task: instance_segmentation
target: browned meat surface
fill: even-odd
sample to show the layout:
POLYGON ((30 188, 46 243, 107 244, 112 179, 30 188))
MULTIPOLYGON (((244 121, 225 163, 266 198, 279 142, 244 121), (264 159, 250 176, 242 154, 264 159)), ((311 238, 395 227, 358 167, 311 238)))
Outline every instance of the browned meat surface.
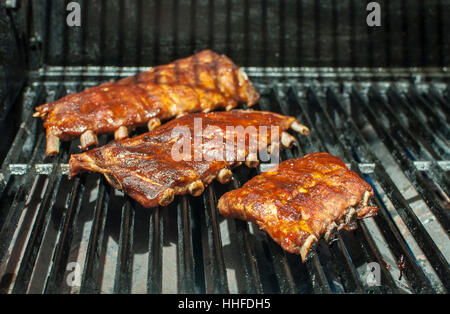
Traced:
POLYGON ((175 195, 190 193, 195 196, 200 195, 206 186, 216 179, 223 184, 229 182, 232 174, 230 169, 244 162, 249 166, 257 166, 258 161, 248 146, 252 142, 260 143, 256 153, 279 143, 289 147, 295 139, 285 131, 290 128, 305 135, 309 132, 308 128, 297 122, 295 118, 268 112, 235 110, 227 112, 199 113, 189 115, 170 121, 148 133, 133 138, 115 141, 105 146, 84 153, 70 156, 70 176, 72 177, 86 170, 102 173, 111 185, 123 191, 147 208, 160 205, 165 206, 172 202, 175 195), (193 141, 196 125, 200 118, 202 124, 201 145, 198 139, 193 141), (191 158, 181 158, 177 154, 174 159, 173 151, 182 153, 179 143, 187 143, 184 153, 191 154, 191 158), (183 128, 189 132, 188 136, 182 136, 172 131, 183 128), (249 133, 247 127, 254 127, 257 133, 249 133), (267 133, 259 132, 262 127, 267 127, 267 133), (246 144, 243 148, 238 142, 242 143, 243 138, 246 144), (272 142, 272 135, 276 138, 272 142))
POLYGON ((83 150, 97 144, 96 134, 116 132, 116 139, 128 138, 128 131, 148 123, 150 129, 160 124, 160 120, 166 120, 189 113, 202 111, 207 112, 222 108, 230 110, 236 107, 239 103, 245 103, 249 106, 253 105, 259 100, 259 95, 249 80, 246 74, 227 57, 223 55, 219 55, 209 50, 205 50, 185 59, 178 60, 169 64, 154 67, 148 71, 135 76, 89 88, 80 93, 68 95, 54 102, 48 103, 36 108, 35 116, 43 119, 47 134, 47 153, 51 155, 59 152, 59 140, 66 141, 81 136, 81 146, 83 150))
POLYGON ((289 160, 281 163, 276 170, 271 170, 255 177, 249 181, 241 188, 224 194, 219 200, 218 207, 221 213, 227 217, 241 219, 255 223, 265 231, 285 250, 291 253, 300 254, 304 262, 313 245, 324 235, 328 242, 333 239, 339 229, 354 230, 356 227, 356 220, 374 216, 377 212, 377 207, 368 205, 369 200, 374 194, 371 186, 352 171, 338 158, 326 153, 313 153, 298 159, 289 160))

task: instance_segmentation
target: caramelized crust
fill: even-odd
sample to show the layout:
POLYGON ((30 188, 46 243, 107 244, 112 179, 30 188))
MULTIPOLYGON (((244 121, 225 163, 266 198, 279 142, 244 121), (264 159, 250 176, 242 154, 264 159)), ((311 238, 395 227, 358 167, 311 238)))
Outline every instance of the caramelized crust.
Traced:
POLYGON ((36 108, 35 116, 43 119, 48 136, 53 135, 64 141, 79 137, 88 130, 96 134, 105 133, 113 133, 124 125, 130 129, 144 125, 150 120, 155 118, 166 120, 189 113, 202 111, 207 112, 222 108, 229 110, 236 107, 240 103, 247 103, 249 107, 253 105, 259 100, 259 95, 244 72, 239 69, 228 57, 217 54, 209 50, 205 50, 185 59, 178 60, 170 64, 154 67, 148 71, 135 76, 89 88, 80 93, 68 95, 54 102, 48 103, 36 108))
MULTIPOLYGON (((147 208, 160 205, 164 206, 170 203, 175 195, 190 193, 195 196, 200 195, 206 186, 216 178, 222 183, 226 183, 232 178, 229 169, 238 165, 240 160, 236 153, 237 138, 245 138, 247 144, 250 139, 249 133, 245 132, 247 127, 254 127, 258 130, 262 126, 267 126, 267 133, 258 132, 255 136, 260 150, 271 144, 271 126, 279 127, 278 142, 283 131, 287 130, 294 123, 298 124, 295 118, 268 112, 235 110, 228 112, 198 113, 189 115, 170 121, 148 133, 132 138, 113 142, 105 146, 80 154, 70 156, 70 176, 72 177, 86 170, 102 173, 114 188, 122 190, 147 208), (186 140, 171 131, 183 127, 190 132, 187 152, 191 154, 191 159, 180 160, 179 156, 174 160, 172 152, 173 147, 186 140), (202 145, 192 139, 196 119, 201 119, 202 125, 202 145), (212 137, 224 139, 212 145, 205 145, 211 143, 212 137), (205 132, 214 125, 213 133, 205 132), (199 158, 195 161, 196 154, 201 153, 199 158), (225 152, 231 152, 234 154, 227 154, 225 159, 225 152), (231 132, 229 127, 233 127, 231 132), (243 128, 234 128, 238 126, 243 128)), ((249 154, 249 146, 245 144, 244 158, 249 154)))
POLYGON ((335 229, 343 229, 352 230, 356 227, 354 220, 374 216, 378 208, 368 205, 368 201, 374 194, 371 186, 352 171, 338 158, 326 153, 313 153, 298 159, 289 160, 281 163, 278 167, 253 178, 241 188, 224 194, 220 199, 218 205, 219 210, 224 216, 254 222, 265 231, 288 252, 302 255, 303 260, 306 259, 313 244, 324 235, 328 238, 335 229))

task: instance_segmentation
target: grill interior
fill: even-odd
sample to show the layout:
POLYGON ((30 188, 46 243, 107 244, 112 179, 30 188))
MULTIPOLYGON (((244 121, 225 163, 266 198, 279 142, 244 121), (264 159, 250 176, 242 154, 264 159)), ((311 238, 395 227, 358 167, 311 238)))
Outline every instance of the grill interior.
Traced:
MULTIPOLYGON (((341 232, 339 240, 329 246, 322 240, 313 259, 302 265, 300 257, 286 253, 265 234, 252 224, 221 217, 216 207, 217 199, 228 190, 237 188, 260 171, 243 167, 236 169, 232 182, 228 185, 212 184, 201 197, 181 196, 167 208, 145 209, 131 199, 112 189, 102 176, 88 173, 69 181, 66 175, 69 155, 78 151, 79 141, 63 143, 60 156, 45 158, 45 133, 40 121, 31 117, 32 109, 37 105, 110 79, 128 75, 143 69, 121 68, 84 68, 80 76, 78 68, 51 67, 30 74, 32 80, 25 89, 21 101, 26 117, 23 121, 1 169, 0 256, 0 291, 15 293, 83 293, 90 292, 113 293, 352 293, 365 292, 388 293, 445 293, 449 290, 450 276, 448 173, 450 165, 448 144, 449 132, 448 118, 449 96, 446 84, 425 82, 421 83, 378 81, 359 82, 328 79, 332 76, 342 76, 346 73, 308 73, 298 70, 245 68, 263 97, 256 108, 293 115, 311 127, 311 136, 298 138, 298 146, 281 154, 283 159, 319 151, 326 151, 341 157, 350 167, 371 184, 376 192, 376 203, 380 210, 378 216, 359 222, 359 227, 354 233, 341 232), (381 265, 381 287, 369 287, 366 280, 368 272, 367 263, 376 262, 381 265), (66 282, 73 269, 66 267, 73 262, 78 262, 81 286, 69 286, 66 282), (401 278, 397 261, 403 256, 407 266, 401 278)), ((113 139, 108 136, 100 136, 102 145, 113 139)))
MULTIPOLYGON (((211 0, 80 0, 82 27, 69 27, 65 22, 67 0, 0 0, 0 163, 0 293, 366 293, 448 293, 450 289, 449 115, 450 107, 449 73, 449 20, 444 16, 450 6, 449 0, 378 1, 382 8, 382 28, 366 27, 366 2, 353 0, 244 0, 215 1, 211 0), (237 168, 231 183, 224 186, 214 183, 200 197, 180 196, 167 208, 145 209, 128 197, 112 189, 101 175, 85 174, 69 181, 67 177, 69 155, 78 152, 79 140, 62 144, 60 155, 48 159, 45 155, 45 133, 40 120, 31 117, 35 106, 107 81, 136 74, 146 66, 166 63, 201 50, 211 49, 229 56, 248 73, 263 98, 255 108, 292 115, 312 128, 309 137, 298 137, 296 148, 282 152, 283 160, 318 151, 327 151, 341 158, 374 188, 379 215, 361 222, 355 232, 341 232, 338 241, 330 245, 320 240, 316 255, 303 265, 299 256, 287 254, 255 225, 221 217, 216 208, 218 198, 225 192, 238 187, 261 171, 262 165, 257 169, 237 168), (367 279, 372 261, 380 264, 381 286, 368 286, 367 279), (79 275, 79 284, 69 285, 75 274, 79 275), (402 258, 405 264, 403 273, 397 263, 402 258)), ((112 136, 99 136, 100 146, 112 140, 112 136)))

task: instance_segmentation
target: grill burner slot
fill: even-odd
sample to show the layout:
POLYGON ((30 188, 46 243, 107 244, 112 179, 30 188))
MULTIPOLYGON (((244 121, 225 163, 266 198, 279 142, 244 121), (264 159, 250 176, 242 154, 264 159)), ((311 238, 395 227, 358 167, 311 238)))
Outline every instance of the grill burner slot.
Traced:
MULTIPOLYGON (((28 109, 29 116, 21 126, 1 169, 0 202, 0 292, 95 292, 264 293, 424 292, 445 293, 450 289, 448 192, 449 148, 443 140, 448 133, 448 123, 445 114, 449 101, 444 85, 428 83, 418 85, 327 80, 305 83, 298 70, 245 69, 263 96, 257 108, 292 115, 312 128, 309 137, 297 136, 292 149, 282 153, 282 159, 293 158, 310 152, 327 151, 341 157, 350 167, 371 184, 376 192, 375 204, 381 208, 378 217, 358 222, 358 229, 351 233, 341 231, 329 246, 323 239, 318 243, 315 254, 303 265, 299 256, 287 254, 256 226, 240 221, 223 219, 216 209, 217 199, 227 191, 238 187, 264 168, 264 163, 255 169, 237 168, 228 184, 211 184, 199 198, 188 196, 179 197, 167 208, 145 209, 129 198, 113 190, 102 176, 87 173, 70 181, 67 177, 69 155, 78 151, 79 140, 62 144, 60 156, 45 157, 45 134, 41 123, 31 117, 32 109, 37 105, 109 79, 108 71, 102 72, 54 68, 30 74, 34 80, 26 87, 23 107, 28 109), (381 267, 381 287, 367 286, 367 264, 377 262, 381 267), (80 268, 80 286, 68 286, 66 280, 69 272, 66 265, 76 261, 80 268), (397 262, 402 255, 407 264, 400 282, 397 262)), ((128 75, 126 69, 110 68, 111 76, 128 75)), ((113 136, 99 136, 100 145, 112 140, 113 136)), ((309 71, 307 82, 318 72, 309 71)))

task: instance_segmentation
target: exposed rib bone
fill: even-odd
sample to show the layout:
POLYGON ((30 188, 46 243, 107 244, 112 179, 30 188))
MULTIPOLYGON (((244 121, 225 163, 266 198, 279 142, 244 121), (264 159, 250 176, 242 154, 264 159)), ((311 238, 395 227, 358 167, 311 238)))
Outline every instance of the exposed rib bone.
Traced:
POLYGON ((221 170, 220 171, 218 175, 217 180, 222 184, 226 184, 230 182, 232 177, 232 173, 230 169, 226 168, 225 168, 221 170))
POLYGON ((284 147, 289 148, 290 148, 295 141, 295 138, 293 136, 286 132, 282 132, 281 138, 281 142, 284 147))
POLYGON ((368 205, 369 197, 370 197, 370 193, 367 191, 365 191, 362 203, 362 207, 364 207, 368 205))
MULTIPOLYGON (((148 208, 168 203, 170 199, 170 190, 166 192, 170 187, 176 195, 191 194, 195 196, 200 195, 209 184, 215 179, 224 183, 228 183, 232 176, 230 169, 240 164, 239 160, 251 167, 259 166, 258 152, 265 148, 260 146, 258 136, 263 138, 262 143, 268 143, 273 136, 267 133, 255 135, 251 134, 244 137, 246 143, 242 145, 233 141, 232 143, 226 142, 222 152, 226 154, 226 159, 222 161, 211 160, 206 159, 192 162, 180 162, 172 158, 166 158, 174 152, 176 138, 171 135, 174 128, 182 126, 190 128, 195 125, 195 116, 206 117, 211 125, 215 121, 223 134, 234 124, 238 126, 242 125, 275 127, 282 128, 276 135, 275 145, 279 146, 281 133, 286 130, 293 118, 268 112, 248 111, 236 110, 236 111, 207 114, 200 113, 177 120, 170 121, 150 132, 124 141, 114 141, 103 147, 81 154, 71 156, 70 172, 71 178, 85 170, 103 173, 113 173, 120 182, 123 191, 148 208), (188 180, 182 178, 185 174, 189 174, 188 180), (230 146, 233 150, 229 151, 230 146)), ((183 155, 199 148, 203 156, 214 156, 217 150, 216 146, 198 145, 192 141, 187 151, 183 148, 183 155)), ((238 128, 231 133, 231 137, 235 140, 240 138, 241 132, 238 128)), ((113 186, 119 187, 113 178, 109 178, 113 186)))
POLYGON ((292 123, 290 127, 291 129, 303 135, 309 135, 310 131, 309 128, 302 124, 297 121, 296 121, 292 123))
POLYGON ((300 254, 302 258, 303 261, 305 261, 311 248, 314 243, 318 242, 318 240, 315 235, 310 235, 306 240, 302 246, 300 250, 300 254))
POLYGON ((150 119, 147 125, 149 130, 150 131, 151 131, 157 127, 161 125, 161 123, 160 119, 156 118, 152 118, 154 119, 150 119))
POLYGON ((337 240, 338 234, 338 227, 336 223, 334 222, 332 222, 328 227, 324 237, 325 240, 330 244, 336 240, 337 240))
POLYGON ((260 163, 259 161, 256 153, 251 153, 247 156, 245 164, 250 168, 254 168, 258 167, 259 163, 260 163))
POLYGON ((169 204, 173 202, 175 196, 175 192, 173 189, 169 188, 163 192, 159 198, 159 202, 158 200, 159 205, 164 207, 169 205, 169 204))
POLYGON ((196 197, 202 194, 205 189, 205 187, 202 181, 200 180, 193 182, 188 186, 189 193, 193 196, 196 197))
POLYGON ((233 104, 231 104, 227 106, 225 108, 226 111, 229 111, 235 108, 235 105, 233 104))
POLYGON ((47 136, 47 141, 46 154, 49 156, 51 156, 55 155, 59 153, 60 143, 60 139, 56 136, 50 133, 47 136))
POLYGON ((98 140, 97 135, 93 132, 94 131, 88 130, 81 135, 80 139, 81 149, 84 150, 85 150, 92 146, 97 146, 98 144, 98 140))
POLYGON ((348 231, 351 231, 356 229, 357 227, 357 222, 358 216, 356 210, 352 207, 346 215, 345 220, 345 222, 343 228, 348 231))
POLYGON ((124 139, 129 137, 127 136, 129 136, 127 127, 123 126, 121 126, 116 130, 114 134, 115 140, 119 140, 124 139))

